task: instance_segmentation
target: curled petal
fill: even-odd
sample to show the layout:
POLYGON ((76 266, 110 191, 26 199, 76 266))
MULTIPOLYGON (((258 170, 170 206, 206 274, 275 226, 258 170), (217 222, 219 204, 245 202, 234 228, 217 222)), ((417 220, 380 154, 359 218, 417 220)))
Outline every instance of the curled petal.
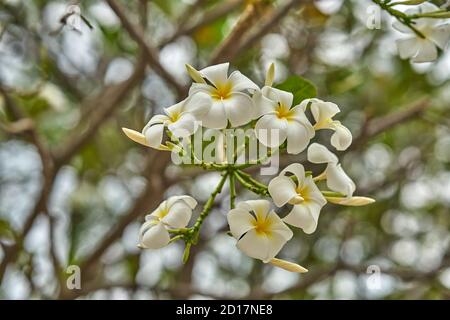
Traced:
POLYGON ((450 23, 448 24, 440 25, 433 29, 429 35, 429 37, 440 49, 445 50, 446 46, 450 39, 450 23))
POLYGON ((255 228, 255 218, 247 211, 241 208, 237 208, 230 210, 227 216, 228 223, 230 227, 230 230, 232 234, 236 239, 240 239, 244 234, 250 230, 255 228))
POLYGON ((287 121, 284 119, 280 119, 274 115, 269 114, 264 116, 258 120, 255 126, 255 133, 259 141, 264 145, 270 147, 277 147, 283 143, 286 139, 287 135, 287 121))
POLYGON ((259 90, 259 87, 251 80, 240 72, 238 71, 233 71, 228 79, 231 83, 232 87, 232 91, 242 91, 251 89, 252 90, 259 90))
POLYGON ((200 83, 205 83, 205 81, 202 76, 200 72, 195 69, 195 68, 188 64, 185 65, 185 66, 189 75, 195 82, 200 83))
POLYGON ((175 228, 183 228, 187 226, 191 218, 192 214, 192 209, 183 201, 179 201, 170 206, 168 213, 160 220, 166 225, 175 228))
POLYGON ((278 176, 271 180, 268 186, 268 190, 276 206, 280 207, 288 203, 292 199, 298 196, 296 190, 296 186, 294 182, 289 178, 285 176, 278 176))
POLYGON ((192 197, 187 195, 184 195, 180 196, 174 196, 170 197, 167 201, 167 205, 170 207, 175 203, 179 201, 185 202, 191 209, 194 209, 196 207, 197 203, 197 201, 192 197))
POLYGON ((230 97, 222 101, 228 118, 230 122, 233 127, 237 127, 246 124, 251 121, 254 117, 255 112, 255 108, 252 99, 247 95, 243 93, 237 92, 232 92, 230 97))
POLYGON ((212 99, 210 95, 202 91, 199 91, 194 94, 190 95, 186 100, 185 105, 183 109, 184 112, 188 112, 194 115, 195 116, 202 115, 208 112, 208 111, 212 104, 212 99))
POLYGON ((399 54, 402 59, 407 59, 412 57, 416 55, 419 49, 419 41, 415 36, 414 38, 400 39, 396 40, 397 47, 398 51, 399 54))
POLYGON ((255 93, 252 98, 255 106, 255 112, 254 117, 255 119, 267 114, 275 112, 275 111, 277 107, 277 102, 270 99, 265 96, 263 92, 270 88, 268 87, 263 87, 262 90, 255 92, 255 93))
POLYGON ((168 129, 177 137, 182 138, 191 136, 198 129, 199 125, 193 115, 188 113, 184 113, 176 122, 174 122, 168 125, 168 129))
POLYGON ((306 127, 296 121, 290 121, 287 126, 287 152, 290 154, 298 154, 304 150, 308 145, 310 141, 310 136, 308 131, 306 127))
POLYGON ((302 165, 298 163, 294 163, 289 165, 281 171, 280 175, 284 175, 287 173, 291 173, 295 175, 297 179, 298 183, 299 183, 304 180, 305 176, 305 171, 303 165, 302 165))
POLYGON ((147 249, 157 249, 161 248, 165 246, 169 243, 170 239, 169 233, 165 228, 163 224, 152 220, 144 223, 140 230, 140 236, 139 247, 147 249))
POLYGON ((223 84, 227 81, 228 75, 228 73, 229 63, 223 63, 221 64, 213 65, 205 68, 199 71, 200 74, 204 77, 208 79, 211 83, 217 87, 218 85, 223 84))
POLYGON ((356 188, 354 183, 343 170, 340 164, 334 164, 330 163, 326 169, 327 185, 330 189, 334 191, 339 192, 347 196, 348 198, 351 197, 356 188))
POLYGON ((321 206, 315 203, 311 202, 312 203, 305 203, 297 205, 294 205, 291 211, 283 220, 284 222, 294 226, 303 229, 304 233, 311 234, 316 230, 319 216, 321 208, 321 206))
POLYGON ((267 200, 247 200, 249 201, 240 202, 237 207, 247 211, 248 212, 249 212, 253 211, 259 219, 260 218, 265 219, 268 214, 270 210, 271 206, 270 202, 267 200))
POLYGON ((334 103, 330 102, 325 102, 321 100, 317 99, 313 99, 311 105, 311 111, 314 118, 316 122, 316 128, 323 128, 327 127, 327 120, 332 119, 334 115, 341 111, 340 110, 338 106, 334 103))
POLYGON ((307 158, 310 162, 318 164, 323 163, 333 163, 337 164, 338 160, 337 156, 330 151, 324 146, 320 144, 316 143, 312 143, 309 147, 307 153, 307 158))
POLYGON ((149 146, 156 149, 160 149, 163 137, 164 129, 164 124, 155 124, 151 125, 148 125, 143 129, 143 133, 149 146))
POLYGON ((351 145, 352 141, 352 135, 349 129, 342 125, 337 121, 335 121, 334 128, 335 131, 331 137, 331 143, 337 150, 341 151, 345 150, 351 145))

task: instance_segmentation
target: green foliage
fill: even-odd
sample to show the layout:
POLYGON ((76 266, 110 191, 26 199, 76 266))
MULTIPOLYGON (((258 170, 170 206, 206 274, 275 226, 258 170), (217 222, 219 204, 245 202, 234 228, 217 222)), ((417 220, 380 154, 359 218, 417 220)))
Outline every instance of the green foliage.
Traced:
POLYGON ((288 77, 285 81, 277 85, 276 84, 276 88, 293 93, 294 96, 293 103, 294 106, 300 103, 303 99, 313 98, 317 96, 317 88, 313 83, 306 79, 296 75, 288 77))

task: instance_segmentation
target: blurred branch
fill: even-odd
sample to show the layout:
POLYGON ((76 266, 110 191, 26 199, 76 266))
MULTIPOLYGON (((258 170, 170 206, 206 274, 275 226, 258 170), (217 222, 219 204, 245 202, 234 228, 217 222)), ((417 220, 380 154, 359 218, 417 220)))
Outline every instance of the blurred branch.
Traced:
POLYGON ((427 99, 422 99, 419 101, 414 103, 413 105, 402 110, 393 112, 387 115, 372 119, 367 122, 363 127, 360 135, 354 140, 352 144, 348 150, 352 150, 357 149, 366 142, 368 138, 373 137, 390 129, 398 125, 420 116, 430 105, 430 101, 427 99))
POLYGON ((133 24, 128 18, 125 13, 123 8, 114 0, 106 0, 106 1, 119 18, 123 25, 130 35, 139 45, 143 49, 147 62, 156 72, 174 88, 179 98, 180 98, 185 94, 186 90, 171 74, 167 72, 165 68, 160 64, 157 50, 149 45, 145 40, 144 34, 142 30, 139 26, 133 24))
POLYGON ((145 76, 145 70, 142 59, 139 59, 135 66, 135 70, 131 77, 125 81, 119 84, 106 87, 98 96, 85 102, 85 103, 92 107, 84 107, 87 109, 93 109, 92 113, 88 113, 87 119, 81 119, 80 124, 81 128, 75 129, 72 134, 68 137, 66 142, 58 149, 54 151, 56 166, 58 167, 70 160, 96 133, 102 123, 112 116, 114 111, 128 95, 129 91, 145 76), (88 127, 84 131, 82 127, 88 127))
MULTIPOLYGON (((180 23, 178 30, 170 37, 160 43, 158 47, 162 47, 172 42, 178 38, 185 35, 189 35, 221 18, 238 9, 244 2, 244 0, 229 0, 221 3, 209 10, 204 13, 202 19, 196 23, 187 26, 183 26, 183 23, 180 23)), ((189 12, 186 12, 183 17, 189 18, 189 12)), ((196 2, 199 3, 204 0, 200 0, 196 2)), ((192 9, 195 6, 191 6, 192 9)))
POLYGON ((210 64, 215 64, 224 62, 230 59, 235 56, 235 52, 239 46, 240 41, 244 34, 251 28, 258 18, 262 13, 267 4, 264 0, 259 0, 248 3, 239 19, 230 33, 222 42, 216 50, 214 51, 210 60, 210 64))
POLYGON ((272 30, 289 12, 289 11, 302 3, 307 3, 312 1, 310 0, 291 0, 283 7, 262 22, 258 23, 258 28, 254 31, 240 43, 239 48, 236 49, 233 56, 230 59, 239 53, 247 50, 251 47, 261 38, 272 30))

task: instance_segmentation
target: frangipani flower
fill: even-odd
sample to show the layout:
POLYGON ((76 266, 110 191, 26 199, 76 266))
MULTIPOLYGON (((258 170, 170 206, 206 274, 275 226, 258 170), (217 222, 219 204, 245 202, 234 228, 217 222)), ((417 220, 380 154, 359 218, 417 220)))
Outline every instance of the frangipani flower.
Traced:
MULTIPOLYGON (((438 19, 428 18, 420 18, 415 20, 414 28, 418 30, 425 38, 421 37, 412 30, 403 24, 397 21, 393 23, 393 27, 397 30, 411 37, 397 40, 397 45, 400 57, 403 59, 411 58, 411 61, 418 63, 436 60, 438 52, 436 46, 443 50, 444 50, 450 38, 450 23, 442 24, 438 19)), ((426 13, 439 10, 438 7, 430 3, 424 3, 416 8, 408 9, 405 13, 409 15, 417 13, 426 13)))
POLYGON ((231 232, 234 238, 238 239, 237 247, 246 254, 252 258, 259 259, 266 263, 271 261, 278 253, 287 241, 291 239, 293 235, 292 231, 287 227, 279 217, 271 208, 270 202, 266 200, 249 200, 238 204, 237 207, 229 212, 227 217, 231 232))
POLYGON ((182 228, 186 227, 190 220, 192 215, 192 210, 197 206, 197 201, 192 197, 184 195, 185 196, 173 196, 164 201, 150 214, 146 216, 146 222, 141 226, 140 233, 139 247, 143 248, 156 249, 166 246, 170 242, 170 237, 167 228, 182 228))
POLYGON ((335 131, 331 137, 331 143, 336 149, 341 151, 347 149, 351 145, 352 141, 352 135, 350 131, 338 121, 332 119, 336 114, 340 112, 339 107, 334 103, 330 102, 326 102, 316 98, 302 100, 301 105, 305 110, 309 104, 310 106, 313 117, 315 121, 314 128, 316 130, 326 129, 330 129, 335 131))
POLYGON ((229 120, 233 127, 237 127, 246 124, 254 118, 255 111, 255 107, 251 98, 245 91, 251 91, 260 89, 255 83, 238 71, 234 71, 228 76, 229 63, 222 63, 224 64, 213 65, 198 71, 190 66, 187 66, 189 74, 198 83, 193 83, 189 92, 190 95, 200 92, 206 93, 212 98, 209 103, 207 112, 202 115, 199 119, 202 121, 202 125, 208 128, 221 129, 226 128, 229 120))
POLYGON ((330 151, 324 146, 317 143, 314 143, 309 146, 307 153, 307 157, 310 162, 318 164, 326 163, 327 166, 323 174, 327 181, 327 186, 332 190, 340 193, 344 195, 348 198, 352 197, 354 191, 356 187, 354 183, 343 170, 340 164, 338 164, 338 160, 337 156, 330 151))
POLYGON ((258 139, 262 144, 268 147, 279 147, 287 138, 287 152, 291 154, 298 154, 306 148, 310 140, 315 134, 314 128, 306 117, 303 106, 299 105, 292 108, 293 98, 293 93, 266 86, 261 89, 261 91, 255 94, 254 99, 255 103, 258 107, 258 116, 262 116, 257 122, 255 126, 255 132, 258 139))
POLYGON ((206 94, 200 92, 189 96, 189 97, 184 100, 170 107, 164 109, 165 115, 157 115, 153 116, 144 128, 141 133, 125 128, 122 129, 128 137, 134 141, 153 148, 163 150, 168 150, 167 146, 162 144, 164 131, 166 127, 175 137, 180 138, 188 137, 194 133, 198 127, 197 119, 203 114, 206 113, 211 102, 211 97, 206 94))
POLYGON ((282 170, 278 176, 271 180, 268 186, 268 190, 275 204, 279 207, 289 203, 294 206, 288 215, 282 220, 285 222, 296 227, 302 228, 304 232, 308 234, 312 233, 316 230, 321 208, 326 204, 326 201, 310 175, 306 176, 304 168, 301 164, 294 163, 282 170), (293 180, 288 174, 294 175, 296 181, 293 180))

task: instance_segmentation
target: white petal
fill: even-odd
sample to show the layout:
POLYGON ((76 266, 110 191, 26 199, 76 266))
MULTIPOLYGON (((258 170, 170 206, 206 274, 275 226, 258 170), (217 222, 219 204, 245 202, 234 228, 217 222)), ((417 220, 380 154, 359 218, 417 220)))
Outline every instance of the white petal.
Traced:
POLYGON ((269 246, 269 241, 268 237, 264 234, 259 234, 253 229, 247 232, 237 243, 237 247, 247 255, 253 258, 259 259, 265 261, 269 256, 269 250, 271 249, 269 246))
POLYGON ((326 170, 327 185, 331 190, 342 193, 350 198, 355 190, 355 185, 354 183, 343 170, 340 164, 336 165, 337 164, 329 164, 326 170))
POLYGON ((289 165, 281 171, 280 175, 284 175, 287 173, 291 173, 295 175, 299 184, 300 183, 305 179, 305 171, 303 165, 302 165, 298 163, 293 163, 289 165))
POLYGON ((303 229, 304 233, 311 234, 316 230, 319 216, 321 207, 312 202, 307 204, 306 203, 293 206, 291 211, 283 220, 287 223, 294 226, 303 229))
POLYGON ((334 126, 335 131, 333 135, 331 137, 331 143, 337 150, 341 151, 345 150, 351 145, 352 141, 352 135, 349 129, 337 122, 337 120, 334 126))
POLYGON ((325 102, 318 99, 316 99, 312 101, 311 107, 311 111, 314 118, 316 122, 316 124, 325 124, 323 123, 327 121, 326 120, 330 119, 340 111, 339 107, 334 103, 330 102, 325 102))
POLYGON ((303 151, 308 145, 310 141, 310 136, 308 131, 306 127, 296 121, 289 121, 287 128, 287 152, 290 154, 297 154, 303 151))
POLYGON ((392 24, 393 28, 402 33, 409 34, 416 34, 411 29, 404 24, 400 22, 397 20, 395 20, 392 24))
POLYGON ((227 117, 233 127, 238 127, 242 125, 246 124, 252 120, 254 116, 255 112, 255 108, 252 99, 247 95, 243 93, 237 92, 233 92, 227 99, 223 99, 223 103, 227 117))
POLYGON ((235 238, 239 240, 244 234, 255 227, 255 218, 247 211, 241 208, 236 208, 231 210, 230 210, 227 216, 228 223, 230 227, 230 231, 235 238))
POLYGON ((247 77, 238 71, 233 71, 235 72, 232 72, 228 80, 232 83, 232 91, 242 91, 251 89, 252 90, 259 90, 259 87, 252 81, 247 77))
POLYGON ((292 230, 287 226, 277 214, 273 211, 271 211, 267 217, 269 221, 271 230, 281 236, 286 241, 290 240, 292 238, 293 234, 292 230))
POLYGON ((307 117, 306 118, 305 109, 300 105, 296 106, 290 110, 293 115, 292 118, 296 121, 304 126, 307 130, 310 137, 310 138, 314 137, 315 133, 315 132, 314 128, 307 117))
POLYGON ((183 201, 178 201, 171 206, 168 213, 160 220, 168 226, 175 228, 183 228, 187 226, 191 218, 192 214, 192 209, 183 201))
POLYGON ((141 133, 137 131, 130 129, 126 128, 122 128, 123 132, 125 133, 127 137, 136 142, 145 146, 151 147, 150 146, 148 143, 144 135, 141 133))
POLYGON ((253 211, 258 217, 262 217, 265 218, 269 212, 271 207, 270 201, 266 200, 246 200, 248 201, 240 202, 237 207, 247 211, 248 212, 253 211))
POLYGON ((292 106, 293 98, 293 94, 290 92, 285 91, 274 88, 267 87, 271 89, 267 89, 264 93, 266 97, 278 103, 280 103, 286 107, 286 108, 290 108, 292 106))
POLYGON ((208 112, 205 114, 198 117, 204 127, 208 128, 219 129, 225 129, 228 123, 227 117, 223 103, 219 100, 214 100, 208 112))
POLYGON ((428 62, 433 61, 437 59, 437 49, 434 43, 431 41, 427 39, 420 39, 419 48, 417 54, 410 60, 413 62, 417 63, 428 62))
POLYGON ((164 124, 154 124, 152 125, 147 126, 143 129, 143 133, 149 146, 150 146, 157 149, 160 148, 162 142, 164 130, 164 124))
POLYGON ((320 144, 316 143, 312 143, 309 147, 307 153, 307 158, 310 162, 318 164, 323 163, 333 163, 337 164, 338 160, 337 156, 330 151, 324 146, 320 144))
POLYGON ((170 207, 175 203, 179 201, 183 201, 184 202, 192 209, 196 208, 197 202, 193 197, 186 195, 182 195, 180 196, 173 196, 168 199, 167 202, 168 207, 170 207))
POLYGON ((283 235, 282 235, 278 232, 273 232, 269 238, 268 239, 268 247, 267 254, 265 258, 266 259, 262 259, 265 263, 269 262, 272 259, 277 255, 286 243, 287 241, 283 235))
POLYGON ((189 96, 186 100, 185 105, 183 109, 184 112, 188 112, 196 116, 206 114, 211 106, 212 104, 212 100, 211 96, 203 91, 199 91, 189 96))
POLYGON ((440 49, 445 50, 445 49, 450 38, 450 24, 446 24, 444 25, 440 25, 433 29, 429 35, 430 39, 434 41, 435 43, 440 49))
POLYGON ((268 186, 268 190, 276 206, 280 207, 286 204, 292 199, 297 196, 297 192, 295 191, 296 187, 295 183, 289 178, 285 176, 278 176, 271 180, 268 186))
POLYGON ((255 107, 255 112, 254 117, 255 119, 269 113, 274 112, 277 106, 277 102, 270 99, 266 97, 263 93, 268 87, 264 87, 261 91, 258 91, 254 94, 252 99, 253 99, 255 107))
POLYGON ((215 65, 207 67, 199 71, 201 75, 209 80, 215 86, 226 83, 228 77, 228 73, 229 63, 223 63, 221 64, 215 65))
POLYGON ((303 181, 302 186, 300 187, 307 189, 307 195, 308 201, 312 201, 316 203, 321 207, 323 207, 327 202, 323 195, 313 180, 311 176, 307 176, 303 181))
POLYGON ((255 133, 259 141, 264 145, 270 147, 277 147, 283 143, 286 139, 287 135, 287 121, 284 119, 279 119, 277 116, 270 114, 264 116, 258 120, 255 126, 255 133))
POLYGON ((196 93, 202 92, 203 93, 210 95, 214 93, 215 89, 214 87, 208 84, 202 83, 193 83, 190 88, 189 91, 189 96, 193 96, 196 93))
POLYGON ((199 124, 194 116, 188 113, 184 113, 176 122, 171 123, 168 127, 169 130, 177 137, 188 137, 192 135, 196 130, 199 126, 199 124))
POLYGON ((402 59, 407 59, 412 57, 417 54, 419 47, 419 42, 416 36, 415 38, 400 39, 396 40, 396 42, 399 54, 402 59))
POLYGON ((162 223, 156 223, 156 225, 154 221, 147 221, 142 225, 140 232, 140 243, 139 243, 142 248, 157 249, 161 248, 167 245, 170 241, 170 237, 168 232, 162 223))

